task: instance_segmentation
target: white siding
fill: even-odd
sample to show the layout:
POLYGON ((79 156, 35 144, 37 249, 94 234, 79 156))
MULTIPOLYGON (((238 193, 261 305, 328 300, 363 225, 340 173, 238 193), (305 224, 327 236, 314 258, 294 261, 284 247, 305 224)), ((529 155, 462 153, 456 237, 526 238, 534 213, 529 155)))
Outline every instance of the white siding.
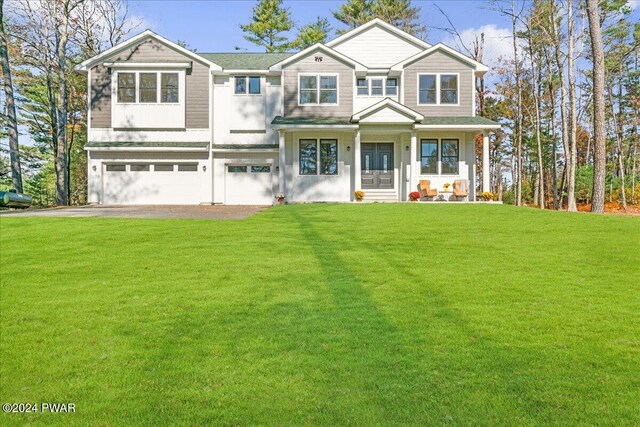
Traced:
POLYGON ((421 47, 417 46, 378 26, 374 26, 358 35, 332 47, 337 51, 357 61, 370 68, 387 68, 405 59, 422 51, 421 47))

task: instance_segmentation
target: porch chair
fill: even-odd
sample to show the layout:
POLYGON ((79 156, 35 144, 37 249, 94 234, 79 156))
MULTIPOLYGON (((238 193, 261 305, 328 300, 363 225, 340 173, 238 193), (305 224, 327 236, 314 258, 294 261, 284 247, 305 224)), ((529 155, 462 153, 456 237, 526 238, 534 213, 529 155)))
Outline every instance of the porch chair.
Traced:
POLYGON ((420 193, 420 197, 423 198, 433 198, 437 196, 438 194, 437 189, 431 189, 430 186, 430 180, 420 180, 419 183, 420 193))
POLYGON ((469 181, 465 179, 461 180, 454 180, 454 184, 453 195, 456 199, 463 199, 468 197, 469 193, 469 181))

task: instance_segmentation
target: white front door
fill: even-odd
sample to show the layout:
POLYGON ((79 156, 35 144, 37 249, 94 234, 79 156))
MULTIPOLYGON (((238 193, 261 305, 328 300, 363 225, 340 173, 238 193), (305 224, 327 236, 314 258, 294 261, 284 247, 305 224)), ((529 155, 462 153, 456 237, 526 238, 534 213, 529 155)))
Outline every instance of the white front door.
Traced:
POLYGON ((272 170, 272 165, 260 164, 243 164, 239 165, 226 165, 225 194, 225 204, 236 205, 269 205, 273 204, 272 170))

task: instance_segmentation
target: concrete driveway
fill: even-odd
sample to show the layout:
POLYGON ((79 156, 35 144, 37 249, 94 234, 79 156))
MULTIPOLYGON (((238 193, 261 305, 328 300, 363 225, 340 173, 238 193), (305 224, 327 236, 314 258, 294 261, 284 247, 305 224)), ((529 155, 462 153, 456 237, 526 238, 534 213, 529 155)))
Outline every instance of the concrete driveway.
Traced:
POLYGON ((69 207, 46 209, 35 209, 0 211, 0 216, 5 217, 92 217, 115 218, 182 219, 236 220, 246 218, 271 206, 212 206, 91 206, 69 207))

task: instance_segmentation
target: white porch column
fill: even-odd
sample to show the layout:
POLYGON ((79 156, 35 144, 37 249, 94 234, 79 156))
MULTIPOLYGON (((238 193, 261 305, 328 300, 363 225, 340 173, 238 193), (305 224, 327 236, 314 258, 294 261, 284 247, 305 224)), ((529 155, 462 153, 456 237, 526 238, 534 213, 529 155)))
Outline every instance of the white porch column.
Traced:
POLYGON ((278 150, 279 158, 278 178, 279 190, 280 193, 285 193, 285 135, 284 131, 279 131, 279 152, 278 150))
MULTIPOLYGON (((361 190, 361 134, 359 129, 355 132, 354 145, 354 180, 354 191, 361 190)), ((352 193, 352 200, 354 197, 352 193)))
POLYGON ((410 158, 409 163, 410 167, 409 192, 417 191, 418 178, 417 155, 417 134, 415 130, 411 131, 410 150, 410 158))
POLYGON ((483 135, 482 158, 482 192, 490 192, 490 172, 489 149, 489 138, 486 132, 483 135))

